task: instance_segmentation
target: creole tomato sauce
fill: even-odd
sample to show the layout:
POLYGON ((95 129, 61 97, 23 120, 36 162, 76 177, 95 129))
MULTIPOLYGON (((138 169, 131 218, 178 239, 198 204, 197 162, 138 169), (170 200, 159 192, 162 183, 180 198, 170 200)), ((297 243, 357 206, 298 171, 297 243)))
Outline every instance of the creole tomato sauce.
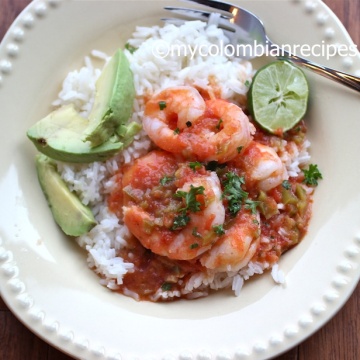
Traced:
MULTIPOLYGON (((292 205, 286 204, 284 206, 283 213, 272 216, 268 219, 263 219, 261 223, 261 230, 262 240, 257 252, 252 261, 265 262, 272 264, 278 262, 281 254, 298 244, 307 232, 308 225, 311 215, 311 208, 312 202, 310 197, 308 194, 304 203, 304 207, 294 209, 292 205)), ((269 194, 270 198, 282 200, 281 190, 279 186, 269 194)), ((296 190, 296 184, 299 184, 298 180, 291 182, 291 188, 296 190)))
MULTIPOLYGON (((243 190, 248 192, 248 198, 256 202, 260 217, 261 240, 257 250, 251 261, 272 265, 276 263, 282 254, 299 243, 306 233, 311 215, 312 196, 303 183, 303 174, 296 177, 292 177, 286 182, 266 192, 258 190, 255 184, 248 180, 243 186, 243 190)), ((187 168, 178 169, 178 163, 180 159, 171 155, 167 157, 159 157, 155 151, 148 159, 145 165, 137 166, 137 161, 129 167, 124 167, 117 178, 117 184, 108 199, 109 208, 122 220, 122 206, 135 203, 142 208, 157 216, 161 215, 163 223, 169 229, 174 220, 174 215, 183 204, 182 200, 175 198, 173 193, 192 176, 193 169, 187 168), (176 176, 177 182, 164 180, 165 173, 169 179, 176 176)), ((188 261, 173 260, 164 256, 156 255, 145 247, 133 236, 128 242, 128 246, 119 250, 118 256, 122 257, 125 261, 134 264, 134 270, 125 275, 119 291, 127 295, 132 294, 139 300, 160 301, 156 296, 159 291, 181 291, 192 274, 205 271, 198 258, 188 261)), ((306 132, 305 124, 301 122, 298 126, 286 133, 281 137, 271 135, 257 128, 254 140, 276 149, 279 153, 287 151, 288 142, 300 144, 304 141, 306 132)), ((224 180, 227 172, 231 171, 235 172, 240 176, 246 176, 240 169, 236 169, 233 165, 211 163, 201 167, 200 172, 216 171, 220 181, 224 180)), ((224 226, 225 231, 233 218, 227 209, 227 202, 225 198, 223 202, 226 210, 226 216, 224 226)), ((164 237, 161 241, 167 242, 166 231, 164 237)), ((200 205, 203 200, 198 196, 200 205)))
POLYGON ((129 240, 129 246, 125 249, 120 250, 119 255, 126 261, 134 264, 134 272, 128 273, 123 277, 123 284, 118 291, 127 294, 131 291, 132 296, 141 300, 148 300, 153 301, 158 289, 165 291, 179 291, 191 273, 201 271, 201 265, 196 261, 192 262, 186 261, 176 261, 155 254, 141 245, 134 237, 129 240))

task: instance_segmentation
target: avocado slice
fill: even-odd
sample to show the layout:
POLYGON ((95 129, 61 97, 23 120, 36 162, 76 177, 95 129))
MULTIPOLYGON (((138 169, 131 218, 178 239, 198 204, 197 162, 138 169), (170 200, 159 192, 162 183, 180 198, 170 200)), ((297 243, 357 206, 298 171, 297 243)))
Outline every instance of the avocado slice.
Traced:
POLYGON ((85 132, 84 141, 89 141, 91 147, 96 147, 105 142, 115 133, 120 126, 126 124, 132 113, 133 107, 133 103, 135 96, 135 90, 133 78, 129 62, 120 48, 112 57, 105 67, 96 83, 96 90, 94 103, 89 118, 89 125, 85 132))
POLYGON ((81 203, 81 202, 75 194, 71 192, 57 171, 55 162, 43 154, 36 155, 36 167, 39 181, 43 192, 46 198, 55 220, 66 235, 73 236, 80 236, 90 231, 97 223, 90 209, 81 203))
POLYGON ((124 147, 126 147, 132 143, 134 139, 134 136, 141 131, 142 127, 143 126, 138 123, 134 122, 130 122, 130 123, 126 125, 122 125, 118 128, 116 132, 120 139, 124 144, 124 147))
POLYGON ((69 104, 61 107, 51 113, 31 127, 27 132, 28 137, 39 151, 53 159, 66 162, 85 163, 97 161, 102 161, 114 155, 125 146, 119 139, 117 135, 112 136, 108 141, 95 148, 91 148, 90 144, 82 141, 82 137, 85 130, 88 125, 88 120, 83 118, 78 114, 73 105, 69 104))

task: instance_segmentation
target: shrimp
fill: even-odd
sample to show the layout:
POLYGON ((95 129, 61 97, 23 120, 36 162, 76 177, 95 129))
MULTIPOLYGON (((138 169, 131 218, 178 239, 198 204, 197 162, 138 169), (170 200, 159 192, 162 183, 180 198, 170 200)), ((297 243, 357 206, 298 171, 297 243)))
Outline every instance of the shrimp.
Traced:
POLYGON ((167 89, 159 93, 146 104, 143 126, 148 135, 154 143, 162 149, 174 153, 181 154, 188 158, 205 162, 214 160, 223 163, 232 159, 238 154, 239 150, 250 142, 255 129, 240 107, 227 101, 219 99, 204 100, 198 91, 192 87, 182 86, 167 89))
POLYGON ((143 122, 143 126, 145 131, 153 142, 162 149, 174 153, 186 153, 189 146, 186 136, 182 136, 182 131, 192 124, 194 124, 205 111, 205 102, 198 91, 194 88, 187 86, 179 86, 163 90, 146 103, 143 122))
POLYGON ((222 202, 220 181, 215 172, 206 171, 204 167, 194 169, 190 167, 188 162, 178 163, 179 159, 173 155, 165 152, 156 150, 137 160, 133 166, 126 171, 123 177, 123 190, 125 194, 123 198, 123 221, 133 235, 139 240, 144 247, 159 255, 178 260, 189 260, 197 257, 211 247, 216 238, 214 227, 222 225, 225 219, 225 210, 222 202))
POLYGON ((220 163, 224 163, 236 157, 241 149, 250 143, 255 129, 241 108, 234 104, 221 99, 206 100, 206 111, 200 120, 194 124, 193 130, 188 129, 198 136, 188 138, 194 152, 200 161, 217 161, 220 163))
POLYGON ((217 272, 228 271, 232 271, 236 272, 248 264, 248 263, 254 255, 260 243, 260 221, 259 214, 254 214, 250 211, 242 208, 237 214, 235 218, 230 221, 225 228, 225 234, 219 237, 219 238, 210 250, 202 255, 200 259, 201 264, 207 268, 217 272))
POLYGON ((289 178, 287 171, 279 156, 277 154, 273 148, 254 141, 252 141, 249 146, 244 149, 230 164, 243 171, 244 171, 245 181, 248 186, 257 188, 259 190, 268 191, 276 187, 289 178))

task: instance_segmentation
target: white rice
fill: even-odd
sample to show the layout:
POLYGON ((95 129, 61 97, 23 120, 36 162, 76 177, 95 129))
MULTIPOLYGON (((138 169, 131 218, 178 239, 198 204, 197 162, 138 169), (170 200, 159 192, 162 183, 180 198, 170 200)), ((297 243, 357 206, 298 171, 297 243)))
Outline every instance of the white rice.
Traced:
POLYGON ((285 284, 285 276, 283 271, 279 269, 279 265, 278 264, 274 264, 272 267, 271 274, 275 282, 281 284, 285 284))
POLYGON ((246 95, 247 90, 246 81, 251 81, 253 70, 250 62, 242 62, 236 59, 231 61, 223 55, 215 56, 201 56, 205 51, 196 52, 195 49, 208 49, 212 46, 220 48, 229 43, 222 30, 213 25, 207 26, 204 22, 196 21, 187 23, 180 27, 170 24, 163 27, 156 27, 150 28, 138 27, 128 43, 133 46, 140 48, 132 54, 127 53, 134 76, 135 86, 139 96, 154 93, 171 86, 189 84, 203 88, 209 87, 209 79, 215 77, 220 85, 222 98, 235 101, 237 95, 246 95), (169 54, 165 59, 160 57, 158 53, 163 47, 164 51, 169 50, 169 54), (191 53, 189 48, 195 52, 191 53))
MULTIPOLYGON (((134 112, 130 121, 141 123, 144 109, 143 95, 150 95, 170 86, 183 85, 192 85, 207 89, 212 85, 211 81, 215 80, 221 92, 221 98, 240 104, 248 89, 245 83, 251 80, 254 71, 250 62, 243 62, 239 60, 230 60, 224 56, 202 56, 198 53, 194 54, 170 54, 165 58, 156 57, 153 50, 165 43, 194 48, 198 46, 225 45, 229 42, 221 30, 214 25, 207 26, 200 21, 186 23, 180 27, 169 25, 147 28, 138 26, 128 43, 138 49, 134 52, 124 51, 131 65, 137 94, 134 104, 134 112)), ((144 131, 136 136, 132 145, 117 156, 107 161, 88 164, 72 164, 58 163, 58 169, 71 190, 77 193, 84 204, 90 206, 98 223, 89 233, 76 239, 80 245, 88 251, 88 263, 102 278, 101 283, 114 291, 121 285, 124 274, 133 270, 133 264, 124 262, 122 258, 116 256, 117 250, 126 245, 130 234, 125 225, 107 208, 106 199, 114 183, 114 176, 121 165, 132 161, 147 152, 152 146, 144 131)), ((93 50, 90 57, 85 57, 85 64, 81 69, 70 72, 64 81, 58 99, 54 102, 54 106, 72 103, 83 116, 87 116, 91 108, 94 98, 95 83, 101 72, 101 68, 95 68, 92 63, 91 56, 108 62, 109 56, 98 50, 93 50)), ((247 267, 236 273, 227 272, 221 273, 194 274, 184 287, 183 294, 190 294, 194 298, 206 295, 207 288, 216 289, 231 287, 238 296, 245 281, 255 274, 262 274, 268 264, 249 263, 247 267)), ((291 151, 280 153, 291 177, 300 172, 300 166, 309 161, 308 148, 309 142, 301 149, 285 143, 291 151)), ((181 296, 180 292, 166 292, 159 290, 154 297, 155 300, 181 296)), ((284 281, 284 276, 277 267, 273 267, 273 279, 280 283, 284 281)), ((137 294, 129 293, 128 295, 138 299, 137 294)))

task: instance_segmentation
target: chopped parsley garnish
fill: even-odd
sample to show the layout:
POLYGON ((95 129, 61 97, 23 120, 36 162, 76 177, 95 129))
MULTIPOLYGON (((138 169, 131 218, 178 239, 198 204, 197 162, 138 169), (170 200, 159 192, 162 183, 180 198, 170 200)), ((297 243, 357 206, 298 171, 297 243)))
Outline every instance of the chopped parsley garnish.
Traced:
POLYGON ((195 162, 191 162, 190 161, 189 166, 192 170, 197 171, 195 170, 202 167, 202 164, 200 162, 196 161, 195 162))
POLYGON ((240 153, 243 148, 243 146, 239 146, 238 148, 237 146, 237 152, 240 153))
POLYGON ((125 44, 125 49, 127 49, 132 55, 137 49, 137 48, 133 46, 128 43, 125 44))
POLYGON ((221 125, 223 122, 224 121, 220 118, 216 126, 216 129, 219 130, 220 130, 221 125))
POLYGON ((159 101, 158 105, 159 103, 159 108, 160 110, 164 110, 166 107, 166 102, 164 101, 159 101))
POLYGON ((175 217, 174 220, 173 224, 170 229, 176 231, 174 230, 179 230, 183 228, 190 222, 190 218, 189 216, 185 214, 182 214, 175 217))
POLYGON ((286 189, 286 190, 290 190, 291 189, 291 185, 289 181, 288 180, 284 180, 282 183, 282 187, 286 189))
POLYGON ((192 231, 192 235, 196 237, 201 238, 202 237, 200 233, 197 231, 197 227, 194 227, 192 231))
POLYGON ((191 127, 192 126, 192 122, 191 121, 187 121, 186 124, 187 127, 191 127))
POLYGON ((200 202, 196 200, 196 195, 204 194, 204 192, 205 188, 203 186, 195 187, 192 185, 190 185, 190 191, 188 192, 182 191, 180 190, 175 193, 175 196, 180 198, 184 198, 186 206, 185 207, 180 209, 179 212, 184 213, 189 212, 187 211, 196 212, 200 211, 201 202, 200 204, 200 202))
POLYGON ((180 129, 178 128, 177 128, 174 130, 174 134, 179 134, 180 133, 180 129))
POLYGON ((319 170, 317 165, 315 164, 310 164, 308 169, 307 170, 305 169, 303 170, 304 176, 304 183, 308 185, 312 185, 317 186, 318 184, 318 180, 321 179, 322 179, 322 175, 319 170))
POLYGON ((257 207, 260 203, 260 201, 256 201, 248 199, 246 199, 245 202, 245 208, 251 210, 252 214, 256 214, 256 209, 257 207))
POLYGON ((234 216, 238 213, 244 204, 245 209, 251 210, 252 214, 256 214, 257 207, 260 203, 260 201, 248 199, 249 193, 242 189, 242 187, 245 183, 245 178, 239 176, 233 172, 229 172, 225 174, 226 178, 223 182, 224 189, 222 197, 228 200, 228 208, 231 215, 234 216))
POLYGON ((170 291, 172 288, 172 284, 167 282, 165 282, 161 285, 161 289, 164 291, 170 291))
POLYGON ((214 231, 217 235, 221 235, 225 234, 225 231, 222 224, 214 226, 213 227, 214 231))
POLYGON ((198 243, 194 243, 190 245, 190 249, 194 249, 200 246, 199 245, 198 243))
POLYGON ((164 186, 170 182, 174 180, 174 177, 167 176, 165 175, 164 177, 160 179, 160 183, 163 187, 164 186))
POLYGON ((192 185, 190 185, 190 191, 188 192, 182 191, 180 190, 175 193, 175 197, 181 198, 185 198, 185 207, 178 210, 180 214, 174 218, 174 222, 170 229, 173 230, 179 230, 185 227, 190 221, 190 217, 188 216, 188 212, 196 212, 200 211, 201 203, 196 200, 196 195, 203 194, 205 189, 203 186, 195 187, 192 185))
POLYGON ((244 84, 246 87, 250 87, 251 83, 249 80, 246 80, 244 84))
POLYGON ((248 197, 248 193, 242 189, 242 185, 245 183, 245 179, 232 172, 226 173, 226 178, 224 182, 224 189, 222 197, 228 200, 229 205, 228 206, 231 215, 235 216, 241 208, 242 204, 248 197))

